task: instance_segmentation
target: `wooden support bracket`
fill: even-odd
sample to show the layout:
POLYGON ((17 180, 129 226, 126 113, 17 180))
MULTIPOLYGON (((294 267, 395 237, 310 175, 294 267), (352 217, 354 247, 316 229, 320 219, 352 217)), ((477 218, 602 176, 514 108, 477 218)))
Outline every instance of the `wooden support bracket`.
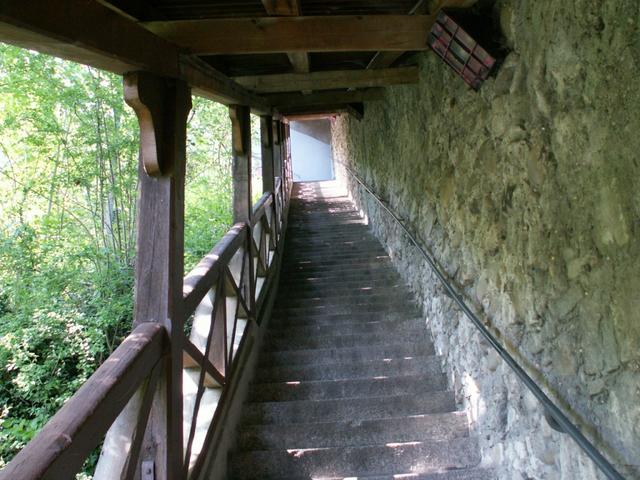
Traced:
POLYGON ((169 80, 144 72, 135 72, 124 76, 124 94, 127 104, 131 106, 137 115, 140 126, 140 137, 141 157, 145 172, 149 175, 154 177, 170 175, 174 168, 173 161, 177 145, 173 133, 176 126, 182 124, 186 124, 187 115, 191 108, 191 100, 189 90, 184 82, 177 80, 169 80))

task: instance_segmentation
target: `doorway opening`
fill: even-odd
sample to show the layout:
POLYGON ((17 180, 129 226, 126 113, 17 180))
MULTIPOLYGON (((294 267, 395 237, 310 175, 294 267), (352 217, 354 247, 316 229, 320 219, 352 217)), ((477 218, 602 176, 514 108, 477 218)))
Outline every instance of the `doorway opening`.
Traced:
POLYGON ((317 120, 294 121, 290 122, 291 134, 291 152, 294 182, 333 180, 334 174, 331 145, 331 127, 329 119, 315 119, 317 120))

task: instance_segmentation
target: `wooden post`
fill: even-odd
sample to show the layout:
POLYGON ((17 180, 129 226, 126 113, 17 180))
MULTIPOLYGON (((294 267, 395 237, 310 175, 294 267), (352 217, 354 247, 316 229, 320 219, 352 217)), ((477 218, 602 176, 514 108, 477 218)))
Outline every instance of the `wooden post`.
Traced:
POLYGON ((273 121, 271 116, 261 116, 261 149, 262 170, 263 192, 273 192, 274 188, 274 148, 273 121))
MULTIPOLYGON (((233 181, 233 223, 245 222, 251 225, 252 211, 252 199, 251 176, 252 171, 251 160, 251 135, 250 106, 233 105, 228 108, 232 124, 232 137, 233 159, 232 169, 233 181)), ((253 232, 250 227, 245 254, 245 262, 247 262, 247 268, 243 270, 243 277, 242 281, 245 291, 245 298, 248 298, 249 317, 255 319, 255 298, 254 253, 252 247, 252 238, 253 232)))
POLYGON ((286 175, 288 191, 289 192, 291 188, 293 181, 293 176, 291 158, 290 130, 290 123, 283 123, 283 135, 284 139, 283 143, 284 147, 284 160, 286 167, 286 175))
POLYGON ((183 474, 182 340, 184 335, 182 317, 182 300, 184 233, 184 182, 186 153, 186 123, 191 104, 190 90, 186 83, 178 80, 163 78, 144 72, 137 72, 124 75, 124 94, 126 102, 134 109, 140 124, 140 146, 137 255, 135 278, 134 326, 147 322, 162 323, 169 334, 170 349, 160 387, 156 393, 144 443, 140 456, 142 462, 154 461, 156 480, 178 480, 183 474))
POLYGON ((232 169, 234 193, 233 202, 233 218, 234 222, 249 222, 251 217, 252 200, 251 185, 251 139, 250 108, 246 106, 233 105, 229 107, 229 111, 232 125, 233 163, 232 169))
POLYGON ((272 130, 273 132, 273 139, 274 151, 273 156, 274 172, 274 176, 282 178, 282 147, 280 126, 281 124, 279 120, 273 120, 272 130))

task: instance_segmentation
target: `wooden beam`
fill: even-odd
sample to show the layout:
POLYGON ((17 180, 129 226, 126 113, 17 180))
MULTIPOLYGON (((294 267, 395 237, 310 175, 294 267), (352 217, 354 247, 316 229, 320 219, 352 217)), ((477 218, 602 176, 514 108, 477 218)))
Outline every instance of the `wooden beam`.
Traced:
MULTIPOLYGON (((474 4, 477 0, 419 0, 408 13, 410 15, 420 15, 431 14, 431 22, 428 26, 428 32, 432 28, 439 11, 444 8, 467 8, 474 4)), ((376 53, 367 66, 368 69, 377 69, 390 67, 406 52, 392 51, 380 51, 376 53)))
POLYGON ((345 113, 352 115, 357 119, 361 119, 364 108, 362 104, 355 104, 325 105, 309 107, 293 108, 287 109, 281 113, 290 120, 299 120, 303 118, 307 119, 312 116, 316 117, 320 115, 333 116, 345 113))
POLYGON ((181 71, 181 76, 186 82, 192 86, 193 93, 197 95, 226 105, 241 104, 250 106, 252 111, 257 114, 267 114, 271 113, 271 109, 268 103, 258 95, 253 94, 239 84, 223 74, 216 70, 205 62, 195 57, 187 57, 183 57, 180 65, 181 71))
MULTIPOLYGON (((262 2, 268 15, 273 16, 299 16, 301 11, 300 8, 300 0, 262 0, 262 2)), ((302 73, 310 72, 309 59, 307 52, 287 52, 288 57, 292 65, 295 72, 302 73)))
POLYGON ((369 51, 387 50, 402 51, 428 49, 427 36, 434 19, 429 16, 390 15, 346 16, 331 15, 327 16, 270 17, 190 20, 150 22, 143 24, 150 30, 160 36, 188 49, 191 53, 200 55, 294 52, 369 51))
POLYGON ((353 70, 314 72, 306 74, 285 74, 236 77, 235 80, 240 84, 251 90, 263 93, 272 93, 311 90, 326 90, 348 88, 364 88, 379 87, 391 85, 417 83, 419 74, 417 67, 405 67, 407 68, 371 70, 353 70))
POLYGON ((341 104, 360 103, 366 101, 371 101, 382 100, 384 96, 384 88, 371 88, 362 90, 350 91, 317 92, 312 94, 290 94, 292 93, 266 95, 265 99, 278 110, 290 108, 331 104, 341 104))
POLYGON ((261 107, 267 107, 260 98, 250 93, 219 72, 212 69, 197 68, 182 55, 180 49, 172 43, 153 34, 138 24, 135 20, 120 13, 96 0, 51 0, 27 7, 23 0, 6 0, 0 3, 0 41, 16 45, 120 74, 142 70, 168 77, 186 80, 198 93, 225 104, 238 103, 261 107))

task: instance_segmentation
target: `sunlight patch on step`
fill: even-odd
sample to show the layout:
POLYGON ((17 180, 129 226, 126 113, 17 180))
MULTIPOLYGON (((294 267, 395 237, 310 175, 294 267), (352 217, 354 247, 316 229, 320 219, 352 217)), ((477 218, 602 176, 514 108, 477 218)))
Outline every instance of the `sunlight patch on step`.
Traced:
POLYGON ((295 458, 299 458, 303 456, 307 453, 328 450, 328 448, 324 447, 326 448, 298 448, 286 449, 287 453, 295 458))
POLYGON ((424 442, 415 441, 411 441, 409 442, 398 442, 388 443, 384 446, 391 448, 399 448, 407 446, 415 446, 420 445, 424 442))

